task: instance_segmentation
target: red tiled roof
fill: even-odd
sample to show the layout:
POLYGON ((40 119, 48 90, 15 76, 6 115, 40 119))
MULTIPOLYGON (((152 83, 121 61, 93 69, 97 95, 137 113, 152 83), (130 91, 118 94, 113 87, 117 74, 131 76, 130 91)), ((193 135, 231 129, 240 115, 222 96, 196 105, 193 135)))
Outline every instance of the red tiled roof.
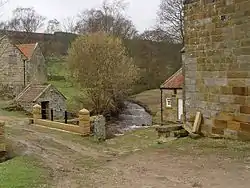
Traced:
POLYGON ((180 69, 174 74, 169 78, 161 85, 161 89, 182 89, 184 81, 184 77, 182 72, 182 68, 180 69))
POLYGON ((36 46, 36 44, 19 44, 21 45, 16 45, 19 50, 29 59, 31 59, 33 53, 36 46))

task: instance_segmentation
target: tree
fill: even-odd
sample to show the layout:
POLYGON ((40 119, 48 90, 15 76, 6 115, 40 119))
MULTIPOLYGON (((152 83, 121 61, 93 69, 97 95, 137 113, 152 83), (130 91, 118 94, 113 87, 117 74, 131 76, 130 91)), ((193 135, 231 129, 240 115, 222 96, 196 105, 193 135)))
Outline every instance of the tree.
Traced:
POLYGON ((122 40, 111 36, 102 32, 84 35, 80 36, 72 43, 72 47, 70 48, 68 57, 69 69, 73 78, 84 88, 88 88, 86 92, 92 103, 95 113, 100 114, 106 114, 119 111, 119 106, 126 97, 132 84, 133 84, 137 77, 137 69, 132 60, 127 54, 124 46, 122 40))
POLYGON ((76 31, 76 18, 74 17, 68 17, 64 19, 62 23, 62 28, 64 32, 71 33, 75 33, 76 31))
POLYGON ((52 19, 54 20, 49 20, 48 23, 47 28, 45 32, 48 33, 52 33, 56 32, 61 31, 61 26, 60 22, 56 19, 52 19))
POLYGON ((179 42, 183 43, 184 39, 184 0, 161 0, 159 12, 158 10, 158 16, 159 24, 162 30, 167 31, 165 32, 175 40, 179 42))
POLYGON ((24 8, 18 7, 20 8, 16 8, 13 12, 13 17, 8 24, 10 28, 16 31, 23 31, 28 33, 35 32, 43 26, 46 19, 45 17, 37 13, 34 8, 24 8))
POLYGON ((151 30, 146 30, 141 34, 140 34, 138 38, 143 40, 158 41, 156 42, 164 41, 173 42, 171 37, 163 30, 160 28, 156 28, 151 30))
POLYGON ((113 35, 116 36, 124 38, 132 38, 136 35, 137 31, 132 21, 125 16, 125 11, 127 6, 125 2, 121 0, 113 1, 112 2, 105 0, 107 1, 104 1, 101 7, 97 9, 92 9, 83 11, 83 12, 78 15, 77 29, 78 33, 91 33, 100 31, 108 33, 113 35))

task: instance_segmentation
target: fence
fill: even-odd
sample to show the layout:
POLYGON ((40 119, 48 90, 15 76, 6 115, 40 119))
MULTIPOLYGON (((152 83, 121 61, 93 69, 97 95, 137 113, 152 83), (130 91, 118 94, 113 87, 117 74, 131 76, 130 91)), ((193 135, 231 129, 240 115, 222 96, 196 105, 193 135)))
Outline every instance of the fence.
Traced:
POLYGON ((58 122, 54 121, 50 121, 53 120, 54 120, 53 113, 52 111, 51 115, 51 120, 48 120, 42 119, 41 108, 41 106, 39 105, 35 105, 33 108, 33 123, 39 125, 51 128, 53 128, 61 130, 76 133, 84 136, 90 134, 90 114, 88 110, 84 109, 83 108, 80 112, 79 110, 79 118, 78 116, 79 125, 67 124, 68 122, 68 112, 65 112, 65 123, 58 122))
MULTIPOLYGON (((68 124, 68 122, 76 121, 74 120, 77 118, 75 114, 76 113, 70 113, 72 112, 65 111, 63 115, 63 123, 68 124)), ((50 118, 43 118, 42 116, 42 119, 51 119, 49 120, 53 121, 55 120, 54 116, 54 109, 50 109, 50 113, 45 116, 50 118)), ((62 121, 58 121, 60 122, 62 123, 62 121)), ((56 120, 57 121, 59 120, 56 120)))

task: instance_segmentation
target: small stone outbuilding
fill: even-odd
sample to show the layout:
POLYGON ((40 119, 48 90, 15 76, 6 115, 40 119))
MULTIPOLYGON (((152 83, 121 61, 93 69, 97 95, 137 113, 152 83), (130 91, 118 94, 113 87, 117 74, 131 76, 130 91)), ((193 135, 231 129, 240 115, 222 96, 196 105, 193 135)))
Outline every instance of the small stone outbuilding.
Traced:
POLYGON ((63 117, 64 117, 64 113, 66 110, 66 97, 52 85, 50 84, 43 84, 45 85, 37 84, 29 84, 15 99, 16 103, 21 106, 24 110, 31 113, 35 104, 37 104, 41 105, 42 109, 42 119, 50 119, 51 117, 51 110, 53 110, 53 116, 55 119, 59 119, 63 117))
POLYGON ((183 86, 184 78, 182 71, 182 67, 174 74, 163 83, 160 88, 161 92, 161 121, 162 123, 167 121, 174 122, 180 122, 182 121, 183 109, 183 95, 182 90, 183 86))

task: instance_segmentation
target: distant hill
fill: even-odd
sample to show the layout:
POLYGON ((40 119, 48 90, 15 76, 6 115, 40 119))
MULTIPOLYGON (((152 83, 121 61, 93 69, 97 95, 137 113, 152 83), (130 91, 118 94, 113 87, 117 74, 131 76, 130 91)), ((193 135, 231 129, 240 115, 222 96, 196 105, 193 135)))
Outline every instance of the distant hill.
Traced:
POLYGON ((0 29, 0 34, 9 36, 13 43, 18 44, 30 43, 34 43, 38 42, 41 44, 43 52, 46 56, 48 56, 52 54, 62 55, 66 55, 69 47, 71 43, 77 36, 76 34, 63 32, 55 32, 54 34, 40 33, 30 33, 17 31, 1 30, 0 29))

